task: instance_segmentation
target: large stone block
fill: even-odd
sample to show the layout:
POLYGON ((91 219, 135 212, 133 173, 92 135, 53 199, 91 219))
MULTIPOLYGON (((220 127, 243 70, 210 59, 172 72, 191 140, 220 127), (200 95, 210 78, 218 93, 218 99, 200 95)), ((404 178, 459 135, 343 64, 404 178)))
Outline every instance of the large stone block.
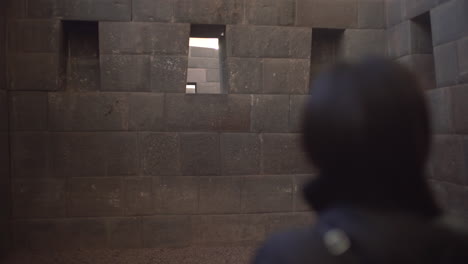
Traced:
POLYGON ((22 53, 20 54, 11 55, 8 59, 10 68, 9 75, 9 89, 14 90, 58 90, 61 86, 62 83, 60 74, 61 70, 61 64, 59 56, 57 53, 22 53))
POLYGON ((104 91, 150 91, 150 55, 101 55, 101 89, 104 91))
POLYGON ((188 60, 188 67, 191 68, 211 69, 219 69, 220 65, 220 60, 217 58, 206 58, 194 57, 190 57, 188 60))
POLYGON ((190 46, 189 49, 189 57, 193 57, 212 58, 219 58, 219 53, 220 53, 219 49, 207 48, 192 46, 190 46))
POLYGON ((410 19, 429 11, 433 7, 438 4, 438 0, 427 0, 411 1, 406 0, 405 3, 406 18, 410 18, 410 19))
POLYGON ((172 19, 174 11, 174 0, 162 0, 157 1, 151 0, 133 0, 132 5, 132 20, 135 21, 161 22, 168 22, 172 19))
POLYGON ((196 134, 189 133, 191 134, 180 134, 181 160, 182 174, 191 176, 202 175, 207 176, 220 174, 220 143, 219 134, 211 134, 205 133, 201 134, 195 133, 196 134))
POLYGON ((91 93, 49 93, 49 126, 51 130, 60 131, 93 131, 128 130, 128 95, 121 93, 91 93))
POLYGON ((242 22, 244 14, 244 1, 240 0, 193 0, 189 1, 185 0, 175 0, 175 20, 179 22, 185 22, 195 24, 236 24, 242 22))
POLYGON ((100 33, 100 50, 102 54, 113 54, 117 53, 142 54, 187 55, 189 45, 190 28, 188 24, 164 23, 127 22, 101 22, 99 31, 100 33))
POLYGON ((165 216, 143 217, 142 221, 142 225, 143 247, 173 247, 188 246, 191 244, 193 235, 191 217, 182 215, 178 216, 165 216))
POLYGON ((137 146, 136 142, 137 134, 124 132, 122 133, 55 133, 51 135, 50 152, 50 157, 51 175, 59 177, 84 177, 133 175, 137 174, 137 146))
POLYGON ((250 176, 243 178, 242 195, 241 194, 242 206, 242 211, 246 213, 284 212, 293 210, 293 182, 291 176, 250 176))
POLYGON ((181 173, 180 162, 180 141, 178 135, 174 133, 139 133, 139 143, 138 145, 140 153, 139 152, 141 174, 154 176, 163 175, 178 175, 181 173))
POLYGON ((297 133, 302 131, 303 120, 304 116, 305 109, 307 102, 310 98, 308 95, 291 95, 290 97, 289 122, 289 132, 297 133))
POLYGON ((415 54, 402 57, 397 61, 406 66, 413 72, 417 75, 420 80, 421 84, 427 90, 436 88, 435 68, 434 61, 434 56, 431 54, 415 54))
POLYGON ((287 132, 289 124, 289 95, 253 95, 252 117, 251 130, 255 132, 287 132))
POLYGON ((311 43, 312 37, 312 30, 308 28, 282 27, 237 25, 235 26, 227 26, 227 56, 240 57, 258 57, 281 58, 310 58, 311 43))
POLYGON ((451 97, 448 88, 437 88, 439 89, 434 89, 427 92, 428 101, 431 114, 432 124, 432 129, 435 134, 448 134, 453 133, 454 129, 453 121, 452 106, 451 97))
POLYGON ((464 0, 453 0, 440 5, 435 8, 431 10, 431 21, 433 37, 433 42, 434 46, 435 46, 456 40, 461 37, 464 33, 468 33, 468 26, 464 25, 468 23, 468 19, 466 13, 468 10, 468 3, 464 0))
POLYGON ((207 69, 206 72, 206 81, 209 82, 220 82, 220 78, 221 72, 219 69, 207 69))
POLYGON ((468 180, 466 162, 464 155, 464 150, 465 148, 463 139, 461 136, 453 135, 435 135, 433 143, 433 148, 430 161, 431 165, 432 175, 435 179, 458 184, 466 184, 468 180))
POLYGON ((152 214, 154 210, 153 201, 153 190, 152 186, 153 182, 153 177, 129 177, 122 180, 124 181, 123 186, 125 199, 124 204, 125 215, 147 215, 152 214))
POLYGON ((153 197, 155 213, 160 214, 194 214, 198 212, 199 198, 199 177, 175 176, 169 177, 157 177, 153 179, 153 197))
POLYGON ((68 214, 71 216, 118 216, 123 214, 123 195, 122 180, 119 178, 71 178, 68 182, 68 214))
MULTIPOLYGON (((189 68, 187 71, 187 82, 196 82, 197 84, 201 82, 207 82, 207 69, 201 69, 189 68)), ((219 73, 218 74, 218 76, 220 71, 215 69, 213 70, 219 73)))
POLYGON ((142 237, 141 222, 139 218, 133 217, 131 218, 112 218, 107 221, 108 233, 108 246, 111 248, 121 248, 125 249, 132 248, 142 248, 142 237))
POLYGON ((250 94, 255 93, 261 93, 263 89, 263 60, 259 59, 251 58, 239 58, 229 57, 226 62, 227 80, 228 87, 229 93, 246 93, 250 94))
POLYGON ((315 177, 312 175, 294 175, 293 179, 294 183, 294 211, 298 212, 307 211, 311 211, 312 209, 311 205, 310 205, 305 201, 304 194, 304 188, 307 183, 311 181, 315 177))
POLYGON ((309 26, 317 28, 353 28, 357 26, 358 20, 358 5, 357 1, 341 0, 298 0, 297 5, 296 24, 302 26, 309 26))
POLYGON ((60 50, 62 43, 62 29, 60 20, 13 20, 9 25, 9 40, 8 44, 10 52, 23 52, 52 53, 57 52, 60 50))
POLYGON ((227 133, 221 135, 221 146, 222 168, 222 175, 252 175, 259 174, 261 169, 260 160, 260 137, 256 134, 247 134, 227 133))
POLYGON ((200 179, 199 208, 199 212, 202 214, 211 214, 240 213, 241 206, 240 200, 241 188, 241 178, 235 176, 233 177, 204 177, 200 179))
POLYGON ((186 56, 153 56, 151 59, 151 90, 155 92, 171 92, 184 93, 186 89, 187 77, 187 66, 188 60, 186 56))
POLYGON ((222 93, 222 89, 221 88, 220 83, 210 82, 205 82, 201 83, 197 83, 197 93, 200 94, 220 94, 222 93))
POLYGON ((377 29, 381 29, 385 28, 386 23, 385 18, 386 18, 385 11, 385 4, 384 0, 358 0, 358 28, 377 29))
POLYGON ((468 37, 466 37, 458 41, 458 58, 459 78, 461 82, 468 83, 468 37))
POLYGON ((101 0, 97 1, 79 0, 65 0, 62 4, 60 13, 64 19, 69 20, 84 20, 88 21, 92 20, 105 21, 107 20, 112 21, 130 21, 132 16, 132 0, 101 0))
POLYGON ((165 127, 164 124, 164 94, 144 93, 134 93, 129 96, 129 130, 148 131, 163 131, 165 127))
POLYGON ((467 203, 468 191, 467 187, 456 184, 449 183, 445 182, 436 181, 432 181, 432 186, 437 200, 444 210, 447 211, 450 215, 459 217, 465 215, 465 217, 468 213, 467 207, 468 205, 467 203))
MULTIPOLYGON (((73 91, 81 92, 92 91, 98 91, 101 85, 101 69, 100 60, 96 58, 84 59, 86 58, 73 58, 69 57, 68 60, 66 82, 66 90, 73 91)), ((121 76, 118 77, 121 78, 121 76)))
POLYGON ((455 133, 464 135, 468 134, 468 118, 467 120, 468 112, 468 85, 462 85, 464 86, 449 87, 448 90, 450 94, 451 98, 453 118, 455 133))
POLYGON ((434 53, 435 65, 437 86, 442 87, 454 85, 458 83, 459 79, 459 71, 458 66, 457 51, 456 42, 448 43, 434 48, 434 53))
POLYGON ((385 7, 386 13, 387 27, 389 27, 397 24, 401 22, 403 19, 405 15, 405 11, 406 7, 404 2, 406 1, 404 0, 385 0, 386 8, 385 7))
MULTIPOLYGON (((59 16, 59 14, 61 10, 62 4, 60 0, 23 0, 21 1, 27 2, 27 7, 26 9, 27 17, 32 18, 51 18, 59 16)), ((22 2, 20 1, 14 1, 17 2, 22 2)))
POLYGON ((388 53, 389 57, 394 58, 398 58, 407 55, 411 53, 411 31, 410 29, 411 21, 407 21, 402 23, 398 24, 387 30, 388 48, 388 53))
POLYGON ((17 132, 11 134, 11 154, 12 178, 40 178, 48 176, 48 160, 49 136, 47 132, 17 132))
POLYGON ((297 134, 263 134, 262 154, 263 168, 265 174, 304 174, 313 172, 313 168, 309 163, 308 159, 302 144, 301 135, 297 134))
POLYGON ((265 59, 263 63, 263 92, 270 94, 282 93, 289 94, 303 94, 307 93, 309 81, 310 67, 310 60, 273 59, 265 59))
POLYGON ((289 25, 293 25, 295 21, 295 10, 296 6, 295 1, 291 0, 253 0, 245 2, 246 15, 246 19, 248 24, 266 25, 279 25, 284 26, 289 25))
POLYGON ((14 179, 12 185, 13 217, 16 218, 43 218, 64 217, 66 213, 65 179, 14 179))
MULTIPOLYGON (((10 95, 10 104, 9 102, 10 110, 9 112, 10 116, 10 126, 12 130, 47 130, 47 93, 43 92, 11 92, 10 95)), ((5 108, 5 113, 7 112, 5 108)), ((6 121, 6 119, 1 119, 6 121)))
POLYGON ((166 94, 166 101, 165 108, 167 127, 170 131, 249 131, 250 127, 250 121, 251 97, 248 95, 210 95, 206 94, 202 95, 192 95, 166 94))
POLYGON ((345 58, 352 59, 358 59, 368 55, 377 56, 387 56, 387 40, 385 30, 374 30, 370 29, 362 30, 354 30, 350 29, 345 31, 343 38, 342 47, 342 53, 345 58))

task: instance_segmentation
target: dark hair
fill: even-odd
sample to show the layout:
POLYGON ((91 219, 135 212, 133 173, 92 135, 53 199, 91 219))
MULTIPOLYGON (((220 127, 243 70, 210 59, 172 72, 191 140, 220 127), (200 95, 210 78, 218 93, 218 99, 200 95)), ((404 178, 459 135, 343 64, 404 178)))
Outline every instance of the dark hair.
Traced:
MULTIPOLYGON (((315 197, 322 201, 322 205, 335 201, 344 202, 351 202, 378 207, 406 208, 413 210, 422 209, 423 213, 433 215, 437 213, 437 208, 432 198, 424 176, 425 166, 430 146, 430 123, 423 90, 415 76, 404 67, 394 62, 378 58, 370 58, 357 63, 338 63, 322 73, 311 84, 311 95, 306 107, 303 127, 305 147, 312 161, 321 172, 319 192, 329 198, 315 197), (332 192, 335 197, 330 197, 322 191, 332 192)), ((312 199, 316 190, 310 186, 306 193, 313 204, 317 202, 312 199)))

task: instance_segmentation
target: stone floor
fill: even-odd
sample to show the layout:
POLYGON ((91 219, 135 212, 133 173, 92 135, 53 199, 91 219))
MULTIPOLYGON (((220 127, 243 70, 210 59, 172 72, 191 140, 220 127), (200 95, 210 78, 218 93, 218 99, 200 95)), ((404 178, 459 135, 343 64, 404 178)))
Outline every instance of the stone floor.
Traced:
POLYGON ((80 250, 51 252, 37 251, 33 252, 29 251, 21 251, 13 252, 4 264, 27 264, 31 263, 38 264, 132 264, 241 264, 250 263, 252 257, 255 251, 254 247, 189 247, 188 248, 154 249, 104 250, 80 250))

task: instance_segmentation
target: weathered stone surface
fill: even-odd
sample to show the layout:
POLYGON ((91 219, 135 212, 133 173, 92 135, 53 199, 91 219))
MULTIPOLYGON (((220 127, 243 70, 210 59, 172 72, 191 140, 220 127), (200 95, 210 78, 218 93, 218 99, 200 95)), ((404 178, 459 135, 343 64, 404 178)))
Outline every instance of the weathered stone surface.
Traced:
POLYGON ((276 27, 266 26, 257 26, 237 25, 235 26, 227 26, 227 56, 242 57, 258 57, 281 58, 310 58, 311 42, 311 28, 276 27))
POLYGON ((386 17, 385 12, 385 5, 384 0, 358 0, 358 27, 361 28, 374 29, 378 29, 385 28, 386 23, 385 20, 386 17))
POLYGON ((435 134, 446 134, 453 133, 454 129, 453 124, 453 118, 451 108, 452 104, 450 95, 447 88, 437 88, 439 89, 434 89, 427 92, 429 106, 431 114, 432 122, 432 129, 435 134))
POLYGON ((126 22, 125 22, 101 22, 99 31, 100 33, 100 50, 102 54, 128 53, 133 54, 140 54, 144 53, 149 54, 178 55, 188 55, 188 49, 190 29, 189 24, 165 23, 126 22))
POLYGON ((68 182, 69 186, 68 201, 68 214, 71 216, 117 216, 122 215, 123 207, 122 180, 119 178, 71 178, 68 182))
POLYGON ((313 172, 312 166, 310 165, 302 145, 301 135, 297 134, 263 134, 262 137, 263 138, 262 151, 263 169, 265 174, 304 174, 313 172))
POLYGON ((417 74, 424 89, 432 89, 436 88, 434 57, 432 54, 415 54, 402 57, 397 61, 406 66, 412 71, 417 74))
POLYGON ((411 22, 407 21, 402 23, 398 24, 387 30, 388 46, 388 55, 392 58, 398 58, 410 54, 411 50, 411 32, 410 28, 411 22))
MULTIPOLYGON (((59 0, 21 0, 28 3, 27 4, 26 13, 27 11, 27 17, 32 18, 50 18, 57 17, 59 14, 61 10, 61 1, 59 0)), ((22 2, 20 1, 14 1, 17 2, 22 2)))
POLYGON ((181 171, 180 164, 180 150, 179 152, 180 141, 178 135, 174 133, 139 133, 139 151, 141 174, 154 176, 163 175, 179 175, 181 171))
POLYGON ((461 82, 468 83, 468 37, 466 37, 458 41, 458 60, 459 66, 458 64, 459 72, 459 78, 461 82))
POLYGON ((448 211, 452 215, 459 217, 468 214, 467 207, 468 188, 459 185, 446 182, 436 181, 431 181, 434 192, 436 196, 437 200, 444 210, 448 211))
POLYGON ((180 0, 175 0, 175 20, 179 22, 185 22, 195 24, 234 24, 241 23, 243 19, 244 7, 244 1, 240 0, 196 0, 192 1, 180 0))
POLYGON ((129 96, 129 130, 148 131, 163 131, 165 126, 164 125, 164 94, 144 93, 135 93, 130 95, 129 96))
POLYGON ((302 26, 309 26, 319 28, 353 28, 357 26, 358 18, 358 6, 357 1, 341 0, 298 0, 297 5, 296 24, 302 26))
POLYGON ((194 214, 198 212, 199 198, 199 181, 198 177, 176 176, 169 177, 158 177, 153 180, 153 198, 156 214, 194 214))
POLYGON ((36 52, 49 53, 58 52, 60 48, 62 34, 61 36, 62 28, 59 20, 14 20, 9 26, 9 40, 8 44, 10 52, 36 52))
POLYGON ((101 55, 101 89, 104 91, 150 91, 150 55, 101 55))
POLYGON ((14 179, 12 186, 13 216, 15 218, 39 218, 64 217, 66 213, 65 186, 65 179, 14 179))
POLYGON ((132 0, 101 0, 97 1, 77 0, 65 0, 62 5, 60 12, 64 19, 69 20, 85 20, 90 21, 94 20, 107 21, 105 20, 114 21, 130 21, 132 16, 132 0))
POLYGON ((82 92, 83 91, 95 91, 99 90, 101 83, 101 74, 100 61, 95 58, 90 59, 78 58, 69 58, 68 63, 67 69, 66 90, 82 92))
POLYGON ((220 73, 221 73, 219 69, 207 69, 206 72, 206 81, 209 82, 219 82, 220 80, 220 73))
POLYGON ((453 87, 448 88, 451 98, 453 119, 455 131, 457 134, 461 134, 465 135, 468 134, 468 118, 467 120, 468 112, 468 84, 463 86, 459 86, 453 87))
POLYGON ((287 132, 289 124, 289 95, 253 95, 252 117, 251 130, 255 132, 287 132))
POLYGON ((109 236, 108 245, 111 248, 126 248, 124 249, 133 248, 142 248, 142 239, 141 226, 140 219, 133 217, 131 218, 112 218, 107 221, 108 233, 109 236))
POLYGON ((405 1, 405 5, 406 17, 410 19, 429 11, 429 10, 437 4, 437 0, 428 0, 410 1, 406 0, 408 1, 405 1))
POLYGON ((290 96, 289 123, 289 132, 297 133, 302 131, 303 117, 307 101, 310 97, 307 95, 292 95, 290 96))
POLYGON ((151 91, 158 92, 171 92, 184 93, 186 88, 187 74, 187 56, 151 56, 151 91))
POLYGON ((124 192, 125 199, 124 204, 125 215, 148 215, 153 213, 153 193, 152 189, 153 179, 152 177, 128 177, 123 180, 124 192))
POLYGON ((203 82, 201 83, 197 83, 197 93, 200 94, 218 94, 222 93, 220 83, 207 82, 203 82))
POLYGON ((241 178, 233 176, 235 177, 204 177, 200 179, 199 213, 204 214, 240 213, 241 209, 240 205, 241 185, 241 178))
POLYGON ((275 59, 265 59, 263 63, 263 92, 270 94, 281 93, 290 94, 302 94, 307 93, 309 81, 310 64, 310 60, 275 59))
POLYGON ((59 89, 61 85, 60 68, 61 64, 57 53, 23 53, 21 54, 11 55, 8 59, 10 65, 9 78, 9 89, 14 90, 55 90, 59 89))
POLYGON ((268 237, 273 234, 281 232, 285 232, 292 229, 296 229, 300 228, 309 227, 314 224, 315 219, 314 214, 307 212, 300 212, 296 213, 285 213, 265 214, 262 220, 265 229, 265 233, 268 237))
POLYGON ((13 222, 14 236, 13 241, 15 248, 22 249, 61 249, 91 248, 95 249, 107 247, 107 240, 106 221, 103 219, 77 218, 79 219, 53 219, 39 220, 17 221, 13 222))
POLYGON ((142 225, 143 247, 160 247, 187 246, 191 244, 193 235, 192 231, 191 216, 165 216, 143 217, 142 221, 142 225))
POLYGON ((133 0, 132 5, 132 20, 135 21, 161 22, 168 22, 172 19, 174 11, 174 0, 160 0, 156 1, 152 0, 133 0))
POLYGON ((466 184, 468 181, 466 161, 463 154, 464 152, 464 142, 462 137, 457 135, 435 135, 433 143, 433 148, 431 156, 431 163, 432 175, 435 179, 458 184, 466 184))
POLYGON ((191 176, 202 175, 207 176, 220 174, 220 143, 219 134, 209 133, 193 133, 180 134, 180 143, 181 151, 180 149, 181 160, 182 174, 191 176))
MULTIPOLYGON (((43 92, 10 92, 10 112, 10 126, 12 130, 47 130, 47 93, 43 92)), ((7 109, 5 109, 5 113, 7 113, 7 109)), ((5 115, 5 119, 1 120, 7 120, 5 115)))
POLYGON ((387 40, 385 30, 374 30, 370 29, 354 30, 350 29, 345 31, 343 38, 342 47, 342 53, 345 58, 352 59, 358 59, 367 56, 371 55, 378 56, 387 56, 387 40))
POLYGON ((170 131, 249 131, 250 127, 250 111, 251 97, 248 95, 210 95, 206 94, 193 96, 193 95, 166 94, 166 101, 165 108, 167 127, 170 131))
POLYGON ((304 194, 303 190, 306 184, 311 181, 314 177, 315 176, 309 175, 294 175, 293 179, 294 185, 294 211, 298 212, 305 211, 310 211, 312 210, 311 205, 310 205, 306 202, 304 198, 304 194))
POLYGON ((263 89, 263 60, 258 59, 237 58, 231 57, 226 60, 227 81, 229 93, 261 93, 263 89))
POLYGON ((49 93, 49 123, 50 129, 57 131, 96 131, 103 130, 107 131, 114 130, 128 130, 128 98, 126 94, 118 93, 49 93))
POLYGON ((47 177, 48 173, 48 165, 47 156, 49 135, 45 132, 17 132, 11 134, 11 146, 12 176, 15 178, 38 178, 47 177))
POLYGON ((293 182, 291 176, 251 176, 243 178, 242 195, 241 194, 242 206, 242 211, 246 213, 284 212, 287 211, 291 211, 293 207, 293 182))
MULTIPOLYGON (((189 68, 187 71, 187 82, 197 82, 195 83, 203 82, 207 82, 207 69, 201 69, 189 68)), ((213 70, 219 73, 218 74, 218 76, 220 71, 215 69, 213 70)))
POLYGON ((120 133, 54 133, 51 137, 50 150, 50 157, 51 175, 59 177, 85 177, 133 175, 137 174, 137 153, 136 134, 124 132, 120 133))
POLYGON ((435 65, 437 86, 442 87, 454 85, 458 83, 459 73, 457 55, 457 51, 456 42, 446 44, 435 47, 434 52, 435 65))
POLYGON ((222 175, 252 175, 259 174, 261 168, 260 161, 260 140, 258 134, 247 134, 227 133, 221 135, 221 146, 222 168, 222 175))
POLYGON ((405 12, 404 0, 385 0, 386 8, 386 13, 387 27, 389 27, 397 24, 401 22, 403 19, 405 12))
POLYGON ((248 24, 266 25, 279 25, 283 26, 288 25, 293 25, 295 21, 295 9, 296 5, 294 0, 252 0, 245 3, 246 15, 246 19, 248 24))
POLYGON ((218 49, 208 48, 204 48, 200 47, 190 46, 189 49, 189 56, 192 57, 214 58, 218 58, 219 56, 220 51, 218 49))

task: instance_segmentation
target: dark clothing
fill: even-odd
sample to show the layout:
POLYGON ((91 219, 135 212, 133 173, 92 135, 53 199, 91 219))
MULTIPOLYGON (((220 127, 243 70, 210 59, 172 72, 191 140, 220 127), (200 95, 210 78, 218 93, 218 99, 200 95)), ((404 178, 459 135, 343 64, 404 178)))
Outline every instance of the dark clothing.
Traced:
POLYGON ((420 215, 399 211, 381 211, 341 207, 334 207, 321 212, 315 227, 276 235, 269 239, 258 252, 254 264, 323 264, 336 263, 343 264, 347 263, 410 264, 418 264, 445 263, 449 264, 468 263, 468 236, 460 231, 455 229, 445 221, 438 221, 420 215), (349 249, 342 254, 334 255, 324 241, 325 234, 332 229, 341 229, 351 241, 349 249))

